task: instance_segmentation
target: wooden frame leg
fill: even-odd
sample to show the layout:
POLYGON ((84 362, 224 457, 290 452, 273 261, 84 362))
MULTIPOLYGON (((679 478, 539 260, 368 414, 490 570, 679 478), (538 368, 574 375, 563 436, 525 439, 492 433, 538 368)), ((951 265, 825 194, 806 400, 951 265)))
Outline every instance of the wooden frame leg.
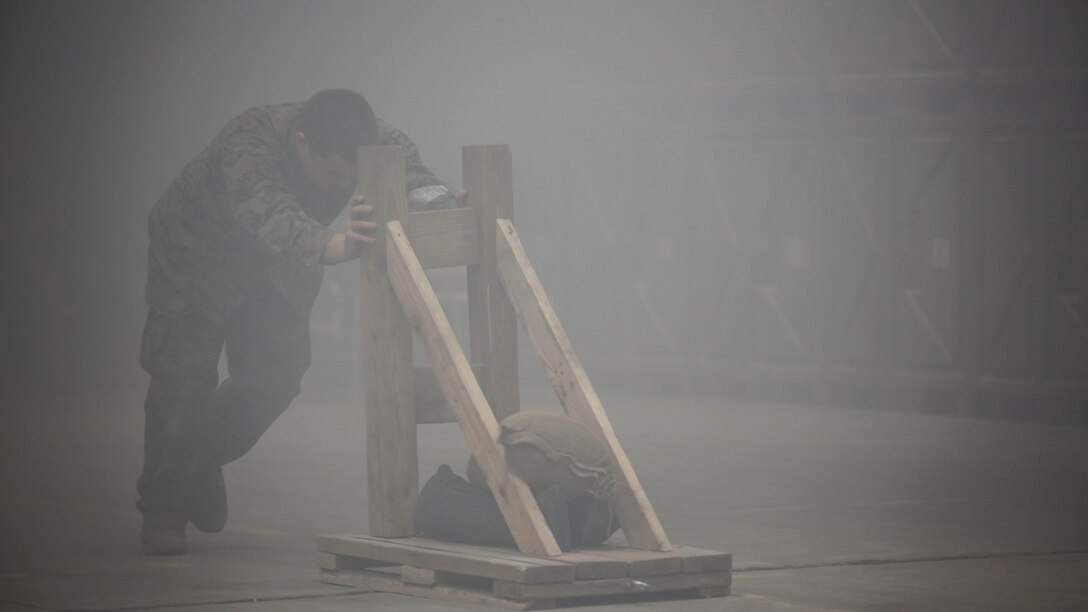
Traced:
MULTIPOLYGON (((412 359, 412 331, 388 280, 382 243, 368 249, 361 262, 362 310, 362 357, 366 415, 368 515, 370 534, 379 537, 403 537, 416 535, 412 517, 418 489, 418 466, 412 359)), ((359 153, 359 189, 375 207, 375 217, 381 223, 404 215, 407 207, 405 193, 404 154, 400 146, 360 147, 359 153)))

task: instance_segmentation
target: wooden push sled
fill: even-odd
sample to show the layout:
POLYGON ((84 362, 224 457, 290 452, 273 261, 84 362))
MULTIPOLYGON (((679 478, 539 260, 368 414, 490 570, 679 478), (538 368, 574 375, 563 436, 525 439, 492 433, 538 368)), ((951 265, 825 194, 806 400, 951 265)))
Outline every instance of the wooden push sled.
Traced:
POLYGON ((464 182, 471 206, 457 209, 408 213, 405 190, 404 151, 398 146, 364 147, 359 154, 359 189, 374 207, 380 231, 362 261, 363 370, 365 387, 369 535, 326 535, 317 539, 318 562, 323 582, 442 599, 479 602, 514 609, 541 609, 594 597, 665 593, 665 597, 729 595, 732 563, 731 554, 674 546, 669 541, 527 257, 512 223, 512 190, 510 150, 505 144, 463 148, 464 182), (517 336, 519 319, 567 415, 586 426, 604 442, 612 455, 616 485, 611 499, 627 543, 624 547, 606 545, 562 553, 527 484, 507 468, 498 422, 519 410, 517 336), (462 545, 418 537, 411 518, 419 488, 416 424, 457 421, 515 540, 518 550, 462 545), (473 363, 467 359, 423 270, 467 265, 470 349, 473 363), (432 368, 413 367, 412 332, 419 334, 432 368), (444 409, 435 411, 435 402, 422 399, 444 398, 444 409))

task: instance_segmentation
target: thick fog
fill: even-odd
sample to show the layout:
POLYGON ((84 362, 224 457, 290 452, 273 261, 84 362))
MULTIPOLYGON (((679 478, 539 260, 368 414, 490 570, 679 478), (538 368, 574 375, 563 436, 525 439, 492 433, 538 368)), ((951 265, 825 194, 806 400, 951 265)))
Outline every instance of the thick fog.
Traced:
MULTIPOLYGON (((463 144, 507 143, 513 146, 519 217, 524 220, 533 250, 542 253, 575 247, 568 233, 587 220, 570 217, 569 203, 548 201, 585 197, 564 164, 587 141, 603 147, 619 123, 635 123, 652 111, 646 102, 687 79, 684 64, 693 22, 678 5, 645 3, 347 2, 29 2, 4 5, 4 165, 6 300, 7 358, 20 383, 93 385, 126 383, 140 376, 135 358, 142 318, 147 212, 171 180, 232 116, 249 106, 304 99, 321 88, 348 87, 366 95, 379 116, 403 130, 417 143, 429 168, 455 185, 461 182, 460 149, 463 144)), ((601 185, 623 195, 625 185, 601 185)), ((586 252, 587 265, 598 258, 586 252)))
MULTIPOLYGON (((366 95, 379 115, 415 140, 428 167, 456 186, 461 182, 460 147, 467 144, 506 143, 512 147, 517 226, 576 348, 608 373, 661 372, 683 387, 714 389, 723 377, 765 364, 825 373, 833 366, 1031 377, 1051 368, 1073 378, 1083 377, 1085 345, 1076 335, 1081 274, 1046 260, 1022 265, 1022 252, 1055 243, 1059 262, 1084 254, 1075 237, 1085 218, 1070 202, 1084 202, 1075 182, 1084 151, 1083 130, 1062 141, 1062 125, 1083 125, 1084 5, 1020 3, 838 2, 458 1, 280 2, 260 1, 8 2, 3 9, 3 165, 5 370, 18 387, 139 387, 145 383, 136 358, 142 321, 147 212, 175 175, 231 117, 249 106, 304 99, 321 88, 348 87, 366 95), (1023 142, 1055 152, 1053 167, 1026 176, 1023 142), (988 113, 999 129, 972 133, 973 117, 988 113), (986 73, 1012 75, 1006 89, 987 90, 986 73), (1057 195, 1041 203, 1035 189, 1049 179, 1057 195), (1048 67, 1050 79, 1015 81, 1048 67), (1036 85, 1059 95, 1031 96, 1036 85), (970 234, 981 220, 986 236, 970 234)), ((351 377, 355 335, 355 266, 333 269, 314 315, 315 375, 332 385, 351 377)), ((447 304, 457 311, 456 277, 437 275, 447 304)))

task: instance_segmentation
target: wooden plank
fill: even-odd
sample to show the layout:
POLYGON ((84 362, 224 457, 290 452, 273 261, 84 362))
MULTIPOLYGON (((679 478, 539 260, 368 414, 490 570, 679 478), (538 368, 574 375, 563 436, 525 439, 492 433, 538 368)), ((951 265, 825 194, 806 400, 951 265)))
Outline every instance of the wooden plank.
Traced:
POLYGON ((573 579, 583 579, 627 576, 627 563, 579 552, 569 552, 553 557, 543 558, 524 555, 515 549, 472 545, 440 541, 427 538, 413 539, 431 550, 448 552, 458 554, 469 554, 493 560, 497 563, 511 563, 516 565, 529 564, 535 565, 560 563, 572 566, 574 570, 573 579))
POLYGON ((665 553, 604 545, 582 549, 556 557, 557 560, 566 561, 576 564, 576 579, 581 580, 674 573, 692 573, 727 572, 732 570, 732 554, 684 546, 674 546, 672 551, 665 553))
POLYGON ((649 550, 668 551, 671 546, 626 454, 620 445, 604 409, 547 298, 511 222, 505 218, 497 222, 499 235, 497 253, 500 279, 521 320, 552 385, 568 416, 586 425, 605 442, 611 453, 615 465, 616 489, 613 495, 614 506, 628 541, 632 547, 649 550))
POLYGON ((478 263, 480 258, 478 212, 468 207, 444 210, 411 212, 407 216, 405 227, 409 239, 423 268, 428 269, 472 265, 478 263))
POLYGON ((625 561, 599 556, 583 550, 568 552, 553 559, 573 564, 575 568, 575 580, 588 580, 625 577, 628 575, 628 565, 625 561))
POLYGON ((599 580, 577 581, 572 583, 524 584, 496 580, 494 584, 493 593, 498 597, 510 600, 561 599, 579 597, 588 597, 701 589, 712 589, 721 591, 729 587, 732 578, 730 573, 704 573, 702 574, 678 574, 650 577, 643 580, 633 580, 629 578, 618 578, 599 580))
POLYGON ((469 204, 477 212, 479 263, 467 269, 470 329, 470 354, 475 362, 482 365, 481 387, 498 421, 519 411, 519 388, 517 358, 517 322, 516 313, 499 283, 496 258, 496 219, 513 217, 513 193, 510 149, 505 145, 478 145, 463 147, 463 177, 469 204))
POLYGON ((424 586, 434 586, 437 582, 436 571, 432 569, 420 568, 408 565, 401 565, 401 578, 402 582, 424 586))
MULTIPOLYGON (((415 389, 414 398, 416 418, 416 424, 439 424, 456 422, 456 418, 445 399, 438 381, 432 369, 426 366, 414 366, 415 389)), ((474 363, 471 368, 479 381, 481 367, 474 363)))
POLYGON ((493 581, 489 579, 465 574, 435 570, 404 565, 400 567, 401 582, 423 586, 454 586, 484 592, 491 592, 493 581))
MULTIPOLYGON (((370 533, 390 538, 415 534, 412 516, 418 490, 417 440, 414 412, 411 330, 387 277, 384 245, 386 231, 376 231, 377 244, 366 247, 361 261, 362 309, 362 358, 366 416, 368 511, 370 533)), ((360 147, 358 154, 358 190, 375 209, 374 218, 381 228, 391 220, 403 218, 407 210, 405 191, 404 153, 400 146, 360 147)))
POLYGON ((315 561, 319 568, 324 569, 337 569, 338 565, 337 561, 339 556, 334 554, 320 551, 315 552, 315 561))
POLYGON ((391 564, 408 565, 442 571, 513 582, 535 583, 560 581, 569 582, 574 580, 575 572, 571 565, 546 558, 495 554, 489 549, 482 550, 439 542, 424 538, 381 539, 364 536, 338 535, 318 536, 317 549, 322 552, 377 560, 391 564))
POLYGON ((491 559, 498 563, 505 563, 517 565, 540 566, 554 566, 563 562, 557 557, 544 558, 537 556, 526 555, 513 548, 485 546, 450 542, 420 536, 406 540, 398 540, 398 542, 408 542, 413 545, 436 551, 443 551, 458 554, 467 554, 482 558, 491 559))
POLYGON ((671 574, 681 574, 683 569, 683 559, 673 552, 648 551, 638 549, 601 546, 585 548, 585 552, 625 563, 627 567, 627 576, 633 578, 671 574))
POLYGON ((419 331, 431 363, 447 401, 455 414, 461 430, 482 471, 521 552, 541 556, 554 556, 562 553, 545 520, 529 488, 522 480, 507 469, 504 449, 498 441, 500 428, 424 272, 415 257, 399 222, 393 221, 387 225, 389 279, 403 308, 419 331))
POLYGON ((316 551, 316 563, 319 568, 326 569, 362 569, 395 565, 389 562, 360 557, 336 554, 322 551, 316 551))
POLYGON ((683 560, 683 573, 727 572, 732 570, 732 555, 728 553, 685 546, 675 546, 673 552, 683 560))
POLYGON ((425 586, 402 582, 397 576, 375 571, 359 570, 321 570, 321 580, 326 583, 398 594, 474 604, 513 610, 524 610, 539 609, 539 602, 517 602, 497 597, 489 593, 441 585, 425 586))

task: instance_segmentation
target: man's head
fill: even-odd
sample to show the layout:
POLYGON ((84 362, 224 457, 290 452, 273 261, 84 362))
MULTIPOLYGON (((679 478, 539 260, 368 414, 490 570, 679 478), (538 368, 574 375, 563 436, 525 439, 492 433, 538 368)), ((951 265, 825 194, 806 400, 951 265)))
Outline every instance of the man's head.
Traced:
POLYGON ((346 196, 354 189, 355 177, 356 147, 378 143, 377 123, 369 103, 360 94, 344 89, 329 89, 317 93, 303 106, 294 136, 296 149, 308 180, 321 190, 346 196))

